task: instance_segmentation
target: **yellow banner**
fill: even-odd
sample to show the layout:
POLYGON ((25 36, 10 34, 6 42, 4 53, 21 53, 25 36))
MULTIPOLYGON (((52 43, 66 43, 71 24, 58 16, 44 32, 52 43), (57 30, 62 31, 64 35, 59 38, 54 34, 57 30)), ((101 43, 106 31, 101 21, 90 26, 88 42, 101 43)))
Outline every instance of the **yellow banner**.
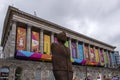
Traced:
POLYGON ((107 56, 107 52, 105 50, 104 52, 104 56, 105 64, 108 64, 107 56))
POLYGON ((97 49, 95 49, 95 56, 96 62, 100 62, 99 59, 99 50, 97 49))
POLYGON ((50 48, 50 44, 51 44, 50 40, 50 36, 48 35, 44 35, 44 53, 46 54, 50 54, 50 50, 51 52, 50 48))

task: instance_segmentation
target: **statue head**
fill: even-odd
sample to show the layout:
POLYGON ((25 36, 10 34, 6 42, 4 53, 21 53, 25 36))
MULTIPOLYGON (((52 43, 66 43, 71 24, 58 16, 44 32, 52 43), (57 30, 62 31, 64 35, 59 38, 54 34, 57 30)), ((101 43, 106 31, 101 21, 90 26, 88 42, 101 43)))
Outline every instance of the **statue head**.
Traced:
POLYGON ((58 41, 64 44, 67 40, 67 37, 65 32, 64 31, 62 32, 58 34, 57 33, 57 37, 58 41))

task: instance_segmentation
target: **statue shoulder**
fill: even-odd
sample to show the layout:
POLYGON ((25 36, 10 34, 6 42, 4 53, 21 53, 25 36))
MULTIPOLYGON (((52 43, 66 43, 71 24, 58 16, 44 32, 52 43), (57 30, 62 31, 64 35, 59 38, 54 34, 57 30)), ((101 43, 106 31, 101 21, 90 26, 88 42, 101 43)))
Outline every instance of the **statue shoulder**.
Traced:
POLYGON ((55 43, 53 43, 52 42, 51 47, 57 46, 59 44, 55 43))

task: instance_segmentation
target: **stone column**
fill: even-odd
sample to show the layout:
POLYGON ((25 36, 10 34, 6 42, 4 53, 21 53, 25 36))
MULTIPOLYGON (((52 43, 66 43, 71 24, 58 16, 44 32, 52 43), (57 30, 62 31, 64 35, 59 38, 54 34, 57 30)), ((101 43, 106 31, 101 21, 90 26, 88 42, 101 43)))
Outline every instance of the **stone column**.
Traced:
POLYGON ((27 27, 27 49, 26 47, 27 51, 31 51, 31 29, 32 25, 28 24, 27 27))
POLYGON ((10 37, 9 35, 10 39, 9 37, 10 41, 9 40, 10 44, 10 49, 9 47, 10 51, 11 52, 6 52, 10 55, 7 57, 14 57, 15 51, 15 47, 16 43, 15 45, 16 41, 16 21, 14 19, 12 22, 12 27, 11 25, 12 28, 10 32, 10 37))
POLYGON ((52 31, 51 36, 51 43, 55 42, 54 41, 54 33, 52 31))
POLYGON ((43 42, 44 44, 43 40, 44 36, 43 34, 43 30, 41 28, 40 33, 40 52, 43 53, 43 42))
POLYGON ((69 43, 70 55, 72 59, 72 53, 71 42, 71 38, 69 38, 69 43))

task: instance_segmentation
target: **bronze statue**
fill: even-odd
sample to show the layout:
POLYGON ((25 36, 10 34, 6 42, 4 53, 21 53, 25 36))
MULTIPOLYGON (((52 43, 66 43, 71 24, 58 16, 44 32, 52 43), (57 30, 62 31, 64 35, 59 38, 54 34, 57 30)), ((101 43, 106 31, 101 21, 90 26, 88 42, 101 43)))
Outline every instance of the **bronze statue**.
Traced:
POLYGON ((70 60, 70 49, 63 44, 67 41, 66 33, 64 32, 62 32, 57 35, 58 43, 52 43, 51 48, 52 53, 52 57, 53 71, 55 78, 55 80, 72 80, 73 76, 72 63, 70 60))

